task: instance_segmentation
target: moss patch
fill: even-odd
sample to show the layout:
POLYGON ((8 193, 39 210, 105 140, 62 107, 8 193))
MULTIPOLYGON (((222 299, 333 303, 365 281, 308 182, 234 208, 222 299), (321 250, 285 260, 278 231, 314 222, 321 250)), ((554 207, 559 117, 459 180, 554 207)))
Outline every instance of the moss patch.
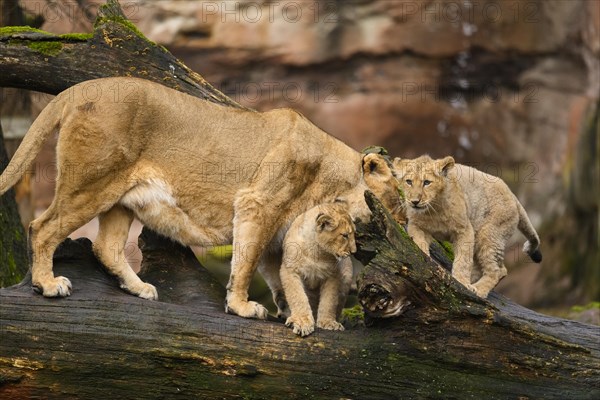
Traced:
POLYGON ((33 50, 49 56, 55 56, 61 52, 63 45, 61 42, 51 41, 44 41, 40 42, 36 42, 28 43, 26 46, 33 50))
POLYGON ((366 147, 360 152, 363 154, 369 154, 373 153, 378 154, 384 156, 389 156, 388 150, 381 146, 371 145, 366 147))
POLYGON ((343 324, 347 327, 353 327, 365 324, 364 323, 364 312, 361 306, 358 304, 351 308, 343 308, 340 319, 343 324))
POLYGON ((451 261, 454 261, 454 257, 455 257, 452 244, 450 242, 446 241, 440 241, 439 243, 446 254, 451 261))
POLYGON ((51 35, 51 34, 45 31, 35 28, 33 28, 29 26, 7 26, 5 27, 1 27, 0 30, 0 36, 13 35, 13 34, 24 33, 38 33, 47 35, 51 35))
POLYGON ((60 38, 69 41, 85 41, 89 40, 93 38, 93 34, 89 33, 67 33, 69 34, 64 34, 60 35, 60 38))
POLYGON ((591 309, 600 309, 600 302, 591 302, 585 305, 577 305, 572 307, 570 311, 576 312, 580 312, 585 311, 591 309))
POLYGON ((100 25, 112 22, 112 23, 116 23, 121 25, 133 33, 140 38, 150 43, 156 47, 156 44, 148 39, 132 22, 125 18, 121 16, 112 16, 108 17, 101 17, 96 20, 94 24, 95 29, 99 27, 100 25))

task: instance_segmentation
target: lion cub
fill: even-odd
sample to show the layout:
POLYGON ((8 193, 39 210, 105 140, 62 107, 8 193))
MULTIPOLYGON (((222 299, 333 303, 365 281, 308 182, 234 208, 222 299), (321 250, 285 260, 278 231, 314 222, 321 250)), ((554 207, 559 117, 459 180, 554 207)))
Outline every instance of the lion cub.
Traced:
POLYGON ((343 204, 331 203, 317 206, 298 216, 290 226, 283 243, 284 254, 280 272, 280 277, 284 292, 291 314, 286 321, 286 326, 292 327, 295 334, 306 336, 314 332, 315 322, 309 296, 318 299, 317 319, 316 326, 323 329, 334 330, 344 330, 343 326, 336 320, 344 304, 352 279, 352 263, 349 256, 356 251, 354 223, 343 204))
POLYGON ((406 199, 408 222, 408 233, 422 250, 429 255, 429 245, 434 239, 451 241, 454 247, 455 255, 452 276, 479 296, 485 298, 488 294, 507 273, 504 263, 504 253, 506 243, 517 227, 528 240, 524 246, 524 250, 534 262, 541 262, 542 256, 539 250, 540 240, 520 202, 501 179, 484 173, 473 168, 455 163, 452 157, 435 160, 426 155, 412 160, 403 160, 396 158, 393 162, 396 174, 403 183, 406 199))

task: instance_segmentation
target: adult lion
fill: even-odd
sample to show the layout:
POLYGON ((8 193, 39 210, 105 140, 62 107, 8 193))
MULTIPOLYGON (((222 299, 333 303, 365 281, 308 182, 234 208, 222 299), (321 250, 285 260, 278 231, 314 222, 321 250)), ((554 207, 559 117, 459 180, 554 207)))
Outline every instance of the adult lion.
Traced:
MULTIPOLYGON (((140 280, 125 260, 124 246, 134 214, 145 226, 186 245, 201 246, 234 243, 231 275, 228 286, 226 311, 245 317, 266 318, 267 312, 262 305, 248 300, 249 282, 259 262, 278 262, 277 253, 286 230, 295 217, 317 204, 341 198, 347 202, 352 218, 365 218, 370 214, 362 196, 365 189, 361 154, 322 131, 296 112, 286 109, 261 113, 230 108, 208 102, 145 80, 126 78, 106 78, 81 83, 59 94, 34 122, 0 179, 0 194, 12 187, 32 163, 46 138, 58 128, 57 161, 58 175, 54 200, 48 209, 29 226, 29 240, 32 257, 32 282, 35 289, 48 297, 70 295, 71 283, 66 277, 53 277, 52 256, 58 244, 73 231, 95 217, 99 216, 99 233, 93 249, 110 273, 117 276, 123 289, 142 298, 157 299, 156 288, 140 280)), ((387 185, 375 189, 379 192, 396 189, 387 185)))

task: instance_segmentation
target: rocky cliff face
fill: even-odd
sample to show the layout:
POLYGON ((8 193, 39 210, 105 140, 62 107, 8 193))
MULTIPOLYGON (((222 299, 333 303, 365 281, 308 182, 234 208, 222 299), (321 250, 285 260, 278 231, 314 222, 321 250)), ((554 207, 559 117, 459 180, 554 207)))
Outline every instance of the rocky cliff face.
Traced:
MULTIPOLYGON (((385 145, 393 156, 412 157, 426 152, 433 156, 454 155, 457 161, 501 177, 510 185, 528 211, 535 226, 540 228, 546 258, 541 267, 528 264, 517 248, 510 248, 507 260, 510 273, 499 289, 525 304, 546 304, 565 299, 569 302, 585 301, 598 296, 598 286, 581 284, 597 277, 597 269, 591 263, 598 261, 598 174, 597 148, 581 164, 582 152, 597 146, 598 128, 592 123, 600 92, 600 3, 593 1, 410 0, 282 1, 136 1, 123 3, 126 14, 151 39, 165 46, 222 91, 244 104, 262 110, 285 106, 297 109, 326 131, 359 149, 371 144, 385 145), (580 239, 577 249, 564 249, 565 237, 577 235, 580 239), (579 172, 596 170, 584 177, 579 172), (592 254, 591 261, 580 254, 592 254), (582 180, 596 185, 581 185, 582 180)), ((44 29, 63 31, 79 30, 86 17, 48 22, 44 29)))

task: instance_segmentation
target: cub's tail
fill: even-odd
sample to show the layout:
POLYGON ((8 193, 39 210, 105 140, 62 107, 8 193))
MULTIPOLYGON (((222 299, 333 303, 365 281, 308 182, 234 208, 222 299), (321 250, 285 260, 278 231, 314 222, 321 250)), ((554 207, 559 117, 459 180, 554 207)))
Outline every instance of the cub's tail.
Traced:
POLYGON ((60 121, 63 107, 60 95, 46 107, 43 110, 33 123, 5 170, 2 173, 0 177, 0 195, 2 195, 18 182, 18 181, 31 165, 46 139, 53 133, 58 126, 60 121))
POLYGON ((524 235, 528 239, 523 246, 523 250, 534 262, 539 263, 542 261, 542 254, 539 249, 540 241, 539 237, 537 233, 533 227, 525 210, 516 197, 515 196, 515 200, 517 205, 519 216, 518 228, 524 235))

